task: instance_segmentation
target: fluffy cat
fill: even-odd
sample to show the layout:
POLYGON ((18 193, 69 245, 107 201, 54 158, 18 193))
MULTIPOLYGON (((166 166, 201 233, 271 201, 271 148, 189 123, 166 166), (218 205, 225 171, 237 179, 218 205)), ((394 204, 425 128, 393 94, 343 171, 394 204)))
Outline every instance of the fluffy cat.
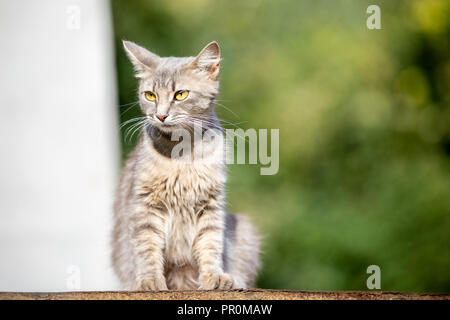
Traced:
MULTIPOLYGON (((143 115, 143 126, 138 144, 125 163, 117 191, 114 209, 113 251, 112 256, 113 267, 125 290, 167 290, 248 288, 254 285, 259 266, 259 238, 246 216, 229 214, 225 210, 225 194, 226 170, 222 131, 214 112, 215 99, 218 92, 218 81, 220 50, 217 42, 211 42, 195 57, 161 57, 131 42, 124 41, 124 48, 135 68, 139 79, 139 100, 143 115), (209 129, 216 133, 216 138, 203 142, 202 157, 185 162, 171 155, 178 141, 172 141, 172 135, 182 128, 193 133, 194 123, 200 122, 203 130, 209 129)), ((192 155, 199 153, 194 143, 192 155)))

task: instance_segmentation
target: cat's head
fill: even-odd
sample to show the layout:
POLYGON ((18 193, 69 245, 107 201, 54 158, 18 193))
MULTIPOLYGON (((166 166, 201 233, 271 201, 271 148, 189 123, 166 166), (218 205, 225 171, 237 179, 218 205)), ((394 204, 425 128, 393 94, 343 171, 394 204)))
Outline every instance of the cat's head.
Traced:
POLYGON ((136 70, 136 75, 140 80, 138 93, 141 108, 151 125, 155 126, 164 131, 168 132, 180 128, 192 127, 199 120, 206 124, 211 121, 215 99, 218 92, 218 78, 220 63, 220 50, 217 42, 212 42, 205 46, 196 57, 161 57, 129 41, 123 41, 124 48, 136 70))

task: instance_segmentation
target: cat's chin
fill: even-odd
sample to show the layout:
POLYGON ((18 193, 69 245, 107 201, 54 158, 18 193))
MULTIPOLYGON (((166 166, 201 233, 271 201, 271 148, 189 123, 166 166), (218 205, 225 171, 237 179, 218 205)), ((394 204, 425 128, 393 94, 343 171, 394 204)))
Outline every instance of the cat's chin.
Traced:
POLYGON ((176 130, 180 128, 178 125, 163 124, 159 124, 154 126, 156 127, 156 128, 165 133, 171 133, 176 130))

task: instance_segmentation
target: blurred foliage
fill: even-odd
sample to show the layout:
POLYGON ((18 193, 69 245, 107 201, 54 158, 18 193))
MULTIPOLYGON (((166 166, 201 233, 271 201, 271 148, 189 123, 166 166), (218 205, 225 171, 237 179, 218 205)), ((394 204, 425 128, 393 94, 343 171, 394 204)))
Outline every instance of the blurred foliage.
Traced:
MULTIPOLYGON (((280 170, 276 176, 261 176, 257 165, 231 165, 228 187, 229 210, 249 214, 264 236, 263 269, 257 285, 266 288, 317 290, 366 290, 366 267, 374 263, 382 268, 382 290, 450 292, 450 0, 363 1, 295 1, 280 0, 218 1, 198 0, 186 1, 112 0, 122 121, 140 114, 138 107, 128 108, 127 104, 136 100, 136 84, 131 65, 123 53, 121 39, 132 40, 161 55, 186 56, 194 55, 210 40, 219 40, 223 55, 220 102, 239 116, 234 115, 221 106, 216 107, 219 116, 244 128, 280 128, 280 170), (366 8, 374 2, 380 6, 382 30, 368 30, 366 8)), ((124 143, 124 156, 134 146, 124 143)))

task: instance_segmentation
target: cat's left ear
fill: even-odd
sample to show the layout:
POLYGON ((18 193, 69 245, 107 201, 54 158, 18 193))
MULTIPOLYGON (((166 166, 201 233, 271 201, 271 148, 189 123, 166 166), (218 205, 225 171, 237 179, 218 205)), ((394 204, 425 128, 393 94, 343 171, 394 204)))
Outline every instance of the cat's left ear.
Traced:
POLYGON ((188 68, 194 69, 199 72, 207 75, 209 79, 213 80, 217 80, 219 72, 220 66, 220 49, 218 44, 215 40, 205 46, 197 56, 188 66, 188 68))

